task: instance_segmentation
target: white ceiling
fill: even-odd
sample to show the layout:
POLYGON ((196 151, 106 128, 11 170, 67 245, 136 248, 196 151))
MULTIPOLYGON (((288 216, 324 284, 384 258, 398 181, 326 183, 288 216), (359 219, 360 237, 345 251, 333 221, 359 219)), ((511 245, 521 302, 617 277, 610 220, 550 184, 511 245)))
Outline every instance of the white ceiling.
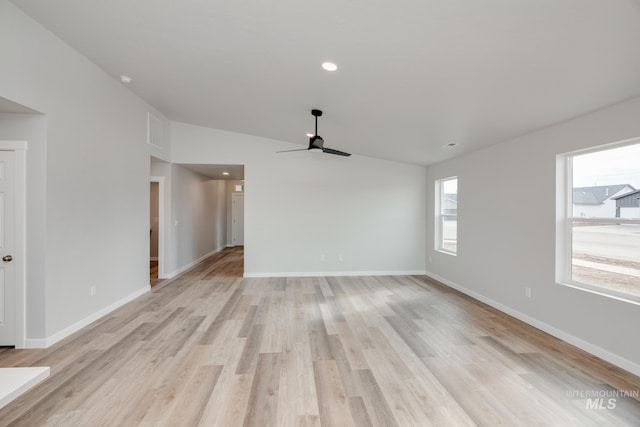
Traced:
POLYGON ((38 114, 36 111, 26 107, 2 97, 0 97, 0 114, 38 114))
MULTIPOLYGON (((244 165, 220 164, 203 164, 181 163, 179 165, 211 179, 216 180, 244 180, 244 165)), ((166 164, 166 161, 151 156, 151 164, 155 163, 166 164)))
POLYGON ((244 180, 244 165, 228 165, 206 164, 180 164, 180 165, 209 178, 216 180, 244 180), (224 175, 225 171, 229 175, 224 175))
POLYGON ((376 0, 273 1, 135 0, 88 1, 84 0, 12 0, 18 6, 115 77, 125 74, 135 79, 129 88, 174 120, 307 145, 305 134, 313 129, 312 107, 325 110, 318 129, 329 147, 364 155, 426 165, 498 142, 640 95, 640 4, 635 0, 406 0, 392 2, 376 0), (324 71, 319 65, 330 59, 340 66, 334 74, 324 71), (450 141, 459 144, 454 149, 441 148, 450 141))

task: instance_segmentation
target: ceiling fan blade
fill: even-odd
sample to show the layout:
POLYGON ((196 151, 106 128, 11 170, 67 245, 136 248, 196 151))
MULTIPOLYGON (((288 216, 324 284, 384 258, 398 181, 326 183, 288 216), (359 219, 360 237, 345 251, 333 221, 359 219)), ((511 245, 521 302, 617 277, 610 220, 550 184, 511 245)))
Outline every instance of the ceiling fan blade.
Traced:
POLYGON ((276 153, 295 152, 293 151, 308 151, 308 148, 304 148, 302 149, 296 149, 288 150, 276 151, 276 153))
POLYGON ((314 135, 311 135, 309 139, 309 145, 307 149, 298 149, 277 151, 276 153, 290 152, 297 151, 301 151, 320 152, 347 157, 351 156, 351 154, 346 152, 324 147, 324 140, 318 133, 318 117, 323 115, 322 110, 313 109, 311 112, 315 119, 315 131, 314 135))
POLYGON ((349 153, 329 148, 323 148, 323 152, 325 153, 343 156, 347 157, 352 155, 349 153))

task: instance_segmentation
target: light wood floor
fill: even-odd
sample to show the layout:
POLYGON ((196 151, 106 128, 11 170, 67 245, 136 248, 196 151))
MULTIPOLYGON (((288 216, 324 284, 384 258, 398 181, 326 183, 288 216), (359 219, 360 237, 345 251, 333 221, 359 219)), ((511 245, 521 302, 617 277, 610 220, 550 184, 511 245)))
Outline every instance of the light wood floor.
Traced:
POLYGON ((158 279, 158 261, 150 261, 150 282, 154 283, 152 282, 157 279, 158 279))
POLYGON ((177 278, 161 282, 154 290, 47 350, 0 350, 0 366, 51 366, 51 377, 0 411, 0 425, 33 426, 49 425, 72 426, 354 426, 468 426, 640 426, 640 401, 616 396, 615 408, 606 409, 609 397, 605 397, 603 408, 587 408, 586 395, 601 392, 610 397, 617 389, 638 393, 640 379, 446 287, 419 276, 389 277, 298 278, 242 279, 242 247, 220 252, 177 278))

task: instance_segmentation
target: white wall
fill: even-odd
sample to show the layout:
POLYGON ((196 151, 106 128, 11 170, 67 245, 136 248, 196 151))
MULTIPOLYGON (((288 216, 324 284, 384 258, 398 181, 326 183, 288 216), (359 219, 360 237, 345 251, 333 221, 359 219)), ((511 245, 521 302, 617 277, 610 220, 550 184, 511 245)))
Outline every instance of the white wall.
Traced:
POLYGON ((492 302, 536 325, 577 344, 640 375, 640 342, 637 338, 640 321, 640 306, 555 284, 556 178, 556 155, 563 153, 640 136, 640 98, 433 166, 428 168, 427 187, 433 190, 435 179, 458 175, 458 228, 458 257, 433 251, 434 198, 431 190, 428 199, 427 220, 429 273, 478 297, 492 302), (532 299, 525 298, 524 287, 532 288, 532 299))
POLYGON ((180 271, 202 257, 215 251, 221 250, 226 244, 226 186, 225 181, 211 179, 178 165, 173 164, 172 168, 171 181, 172 190, 171 223, 173 227, 173 239, 172 244, 174 248, 176 270, 180 271))
MULTIPOLYGON (((167 158, 170 154, 170 140, 163 151, 152 149, 146 144, 146 117, 150 107, 117 81, 5 0, 0 0, 0 96, 46 114, 46 173, 38 178, 37 189, 28 188, 28 199, 44 205, 46 227, 28 226, 27 234, 45 248, 44 336, 51 341, 59 338, 96 314, 135 294, 148 289, 149 211, 149 154, 167 158), (97 296, 90 296, 90 286, 97 286, 97 296)), ((30 339, 42 338, 40 328, 31 329, 31 325, 39 320, 32 312, 43 308, 29 306, 27 323, 30 339)), ((27 261, 27 270, 40 261, 31 252, 27 261)))
POLYGON ((640 218, 640 207, 625 207, 620 209, 620 217, 623 218, 640 218))
POLYGON ((608 200, 601 204, 596 205, 576 204, 573 205, 573 215, 578 217, 595 218, 611 217, 615 217, 616 210, 615 201, 608 200))
POLYGON ((293 144, 179 123, 172 123, 173 162, 181 163, 245 164, 245 275, 377 272, 419 272, 425 270, 425 168, 369 158, 356 155, 349 158, 306 152, 276 154, 275 150, 301 147, 293 144), (324 263, 319 257, 325 255, 324 263))

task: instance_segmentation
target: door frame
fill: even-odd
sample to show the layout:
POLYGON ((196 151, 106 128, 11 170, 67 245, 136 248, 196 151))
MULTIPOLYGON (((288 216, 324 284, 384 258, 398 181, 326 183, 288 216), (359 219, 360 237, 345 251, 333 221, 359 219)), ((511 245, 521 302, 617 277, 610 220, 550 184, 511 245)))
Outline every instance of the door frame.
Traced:
MULTIPOLYGON (((158 278, 163 279, 169 277, 164 273, 165 265, 165 177, 161 176, 150 176, 149 183, 158 183, 158 278)), ((150 247, 150 241, 148 247, 150 247)), ((149 199, 150 201, 150 194, 149 199)))
POLYGON ((21 349, 25 348, 26 338, 26 151, 28 147, 27 141, 0 141, 0 151, 13 151, 15 155, 15 206, 14 210, 15 220, 14 226, 15 234, 14 250, 15 276, 14 280, 15 292, 15 349, 21 349))

